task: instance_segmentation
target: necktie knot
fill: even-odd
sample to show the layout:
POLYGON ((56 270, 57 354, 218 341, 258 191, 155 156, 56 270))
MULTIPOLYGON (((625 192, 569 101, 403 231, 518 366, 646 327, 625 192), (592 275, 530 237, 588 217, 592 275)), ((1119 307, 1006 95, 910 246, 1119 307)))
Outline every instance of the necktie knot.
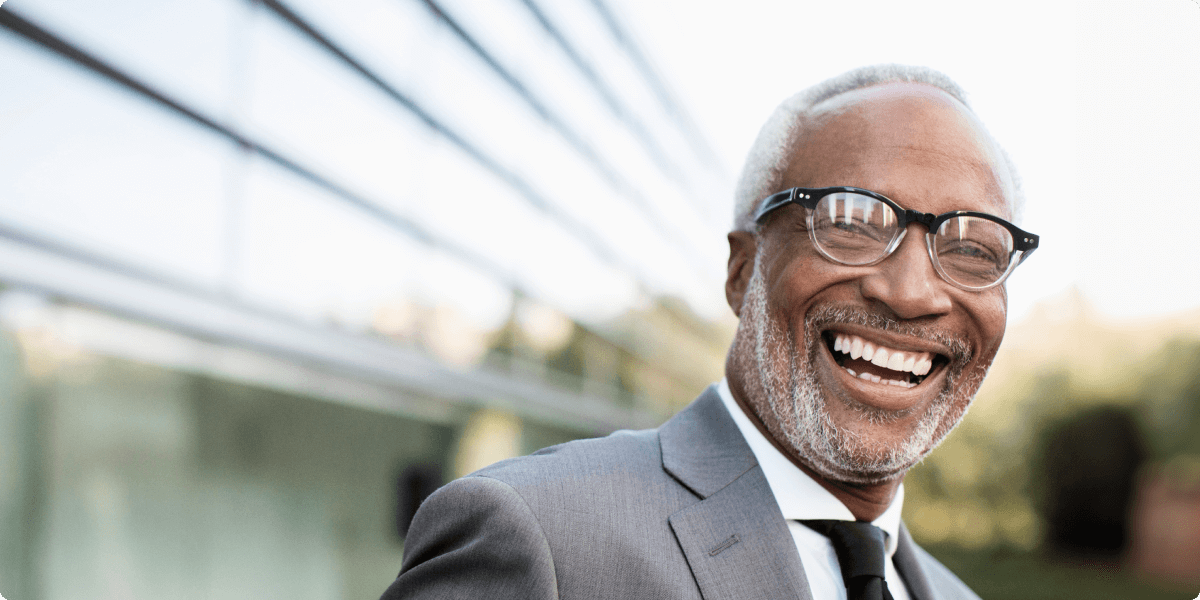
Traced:
POLYGON ((869 523, 834 520, 805 520, 800 523, 828 537, 836 552, 850 600, 868 599, 873 600, 892 600, 885 581, 885 557, 884 531, 869 523))

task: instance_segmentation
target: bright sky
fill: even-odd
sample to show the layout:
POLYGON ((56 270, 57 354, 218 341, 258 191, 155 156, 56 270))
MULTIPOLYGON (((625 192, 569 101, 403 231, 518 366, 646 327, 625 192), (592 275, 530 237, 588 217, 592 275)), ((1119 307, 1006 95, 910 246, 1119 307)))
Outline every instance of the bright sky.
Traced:
POLYGON ((781 99, 819 80, 861 65, 890 62, 926 65, 947 73, 965 87, 974 108, 1018 164, 1028 199, 1024 227, 1042 236, 1040 249, 1009 279, 1010 319, 1019 319, 1035 302, 1075 284, 1104 312, 1116 316, 1153 316, 1200 306, 1200 268, 1195 245, 1200 218, 1200 14, 1197 0, 1148 0, 963 2, 954 0, 801 2, 746 0, 735 3, 712 0, 613 0, 729 165, 736 169, 764 119, 781 99))

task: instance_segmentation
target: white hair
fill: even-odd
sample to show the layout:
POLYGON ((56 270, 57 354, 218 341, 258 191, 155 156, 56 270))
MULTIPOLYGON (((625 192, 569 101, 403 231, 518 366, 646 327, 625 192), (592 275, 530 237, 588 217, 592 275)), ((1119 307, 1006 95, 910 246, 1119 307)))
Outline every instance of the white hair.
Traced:
MULTIPOLYGON (((812 117, 812 109, 821 102, 852 91, 876 85, 897 82, 918 83, 934 86, 944 91, 971 110, 964 91, 948 76, 931 68, 894 64, 886 64, 862 67, 839 75, 804 90, 785 100, 773 113, 761 129, 749 152, 735 191, 734 230, 754 231, 754 213, 757 203, 767 196, 781 190, 783 177, 788 167, 791 153, 803 131, 805 123, 812 117)), ((1019 178, 1007 152, 997 144, 997 149, 1010 174, 1014 188, 1014 197, 1010 199, 1014 220, 1018 220, 1024 201, 1019 178)))

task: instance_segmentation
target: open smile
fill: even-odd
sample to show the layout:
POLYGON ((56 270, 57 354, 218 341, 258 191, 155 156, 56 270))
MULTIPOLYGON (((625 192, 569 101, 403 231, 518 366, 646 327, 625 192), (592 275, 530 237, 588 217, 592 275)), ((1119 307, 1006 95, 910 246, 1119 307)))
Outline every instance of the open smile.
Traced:
POLYGON ((857 335, 830 331, 823 332, 822 337, 836 364, 851 376, 865 381, 904 389, 915 388, 949 362, 949 358, 939 353, 897 349, 857 335))

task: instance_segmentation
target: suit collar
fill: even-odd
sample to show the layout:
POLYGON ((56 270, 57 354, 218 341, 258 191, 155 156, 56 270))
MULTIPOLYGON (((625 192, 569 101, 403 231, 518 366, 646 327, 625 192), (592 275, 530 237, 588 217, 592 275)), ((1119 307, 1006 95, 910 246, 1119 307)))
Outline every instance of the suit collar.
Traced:
MULTIPOLYGON (((701 498, 707 498, 758 464, 753 454, 733 420, 725 409, 714 386, 709 386, 695 401, 658 429, 664 469, 701 498)), ((765 493, 773 500, 768 488, 765 493)))
MULTIPOLYGON (((829 519, 855 521, 855 517, 845 505, 814 478, 800 469, 763 434, 751 421, 733 397, 725 378, 716 385, 719 398, 739 430, 763 471, 785 520, 829 519)), ((890 558, 894 554, 898 543, 898 533, 904 496, 904 487, 902 483, 889 507, 872 523, 887 533, 886 549, 890 558)))
POLYGON ((795 544, 762 471, 736 425, 723 405, 714 387, 710 386, 699 398, 661 427, 659 433, 664 469, 702 499, 671 515, 668 520, 705 600, 732 600, 746 597, 748 589, 754 597, 812 600, 810 587, 804 574, 795 544))
POLYGON ((668 521, 684 554, 704 600, 735 600, 748 597, 812 600, 810 586, 804 573, 795 543, 772 495, 761 470, 755 466, 704 499, 670 515, 668 521))
POLYGON ((934 600, 935 596, 930 583, 921 566, 917 555, 916 546, 903 522, 901 522, 899 532, 897 548, 893 558, 894 563, 910 594, 911 600, 934 600))

